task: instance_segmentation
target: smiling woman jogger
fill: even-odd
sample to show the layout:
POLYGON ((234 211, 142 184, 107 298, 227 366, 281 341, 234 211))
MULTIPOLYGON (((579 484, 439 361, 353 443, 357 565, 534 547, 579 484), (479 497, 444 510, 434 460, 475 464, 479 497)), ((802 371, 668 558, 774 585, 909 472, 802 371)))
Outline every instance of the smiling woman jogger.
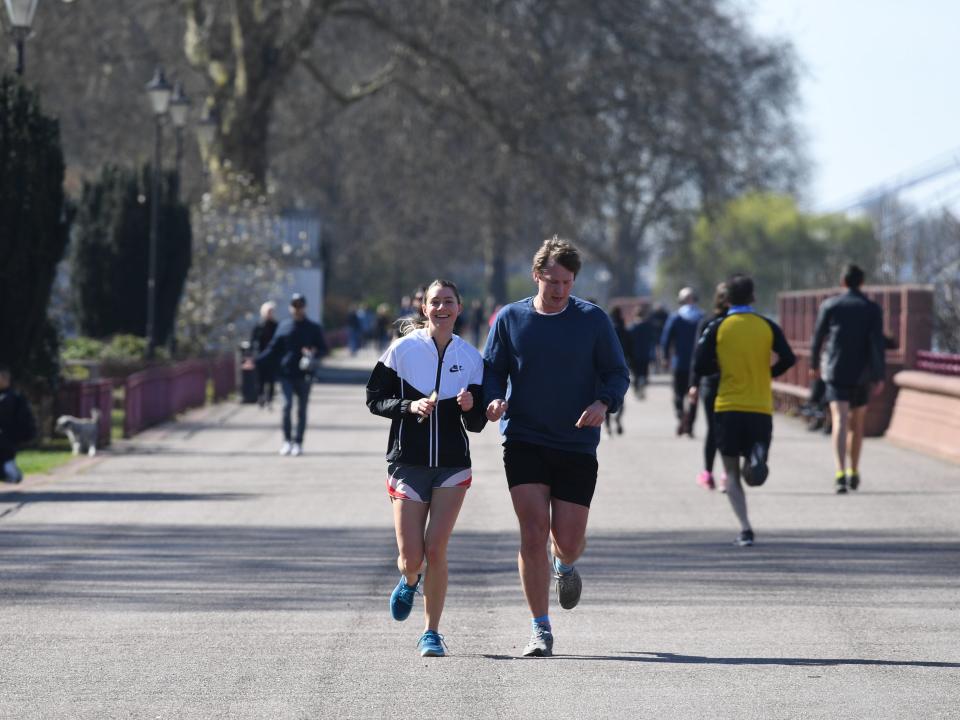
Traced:
POLYGON ((468 440, 464 429, 479 433, 486 421, 481 395, 483 362, 478 350, 453 333, 454 322, 463 310, 458 290, 452 281, 437 279, 428 286, 422 310, 426 323, 407 322, 404 334, 390 345, 375 367, 366 388, 367 404, 372 413, 391 419, 387 456, 388 464, 387 490, 392 501, 401 577, 389 600, 392 617, 400 622, 409 616, 422 579, 426 627, 417 644, 422 656, 445 656, 443 638, 437 633, 448 586, 447 545, 472 477, 468 440))

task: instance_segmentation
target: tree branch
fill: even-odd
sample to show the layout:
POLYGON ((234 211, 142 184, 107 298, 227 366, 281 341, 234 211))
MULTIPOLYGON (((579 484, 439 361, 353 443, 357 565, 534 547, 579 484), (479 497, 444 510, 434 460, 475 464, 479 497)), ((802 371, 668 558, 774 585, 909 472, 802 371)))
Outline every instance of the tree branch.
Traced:
POLYGON ((301 61, 302 66, 313 78, 319 84, 337 101, 342 105, 348 105, 370 97, 391 84, 396 66, 396 62, 392 59, 382 68, 376 72, 373 76, 362 82, 353 84, 348 91, 340 90, 316 65, 311 59, 304 57, 301 61))

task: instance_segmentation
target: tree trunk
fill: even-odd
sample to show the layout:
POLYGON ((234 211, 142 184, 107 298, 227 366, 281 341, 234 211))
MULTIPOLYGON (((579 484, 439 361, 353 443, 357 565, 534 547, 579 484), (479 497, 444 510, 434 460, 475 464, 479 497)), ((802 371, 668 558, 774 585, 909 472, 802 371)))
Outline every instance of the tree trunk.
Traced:
POLYGON ((507 239, 505 215, 506 209, 506 196, 502 189, 498 189, 492 194, 491 203, 491 220, 484 247, 484 275, 485 289, 488 297, 492 297, 497 304, 503 304, 507 301, 506 262, 506 249, 507 239))

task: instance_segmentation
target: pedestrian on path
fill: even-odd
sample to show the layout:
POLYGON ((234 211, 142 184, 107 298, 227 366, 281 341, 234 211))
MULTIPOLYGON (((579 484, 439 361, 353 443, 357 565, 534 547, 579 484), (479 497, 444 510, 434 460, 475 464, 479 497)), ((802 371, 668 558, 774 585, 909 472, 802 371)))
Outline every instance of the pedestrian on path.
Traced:
MULTIPOLYGON (((252 330, 250 341, 251 348, 254 355, 261 353, 268 347, 274 336, 278 327, 275 317, 276 304, 272 301, 267 301, 262 304, 259 311, 260 320, 252 330)), ((262 408, 267 407, 272 408, 276 379, 274 369, 264 364, 257 372, 257 384, 258 406, 262 408)))
POLYGON ((469 443, 463 428, 478 433, 487 423, 481 398, 484 362, 476 348, 452 332, 456 319, 462 312, 462 301, 453 281, 439 279, 428 285, 422 310, 425 320, 411 319, 405 322, 401 338, 394 340, 375 366, 366 388, 366 403, 372 413, 391 419, 387 456, 388 466, 387 491, 392 502, 401 577, 390 598, 391 616, 398 621, 407 619, 422 581, 426 627, 417 644, 422 656, 445 656, 444 641, 438 630, 448 584, 447 546, 472 477, 469 443))
POLYGON ((693 428, 696 418, 696 404, 685 408, 689 384, 692 359, 697 339, 696 330, 704 314, 697 305, 698 298, 695 291, 689 287, 684 287, 678 294, 679 309, 669 316, 663 329, 660 342, 664 358, 669 357, 673 387, 674 407, 677 420, 677 435, 686 434, 693 438, 693 428))
POLYGON ((631 363, 631 370, 633 374, 633 384, 635 396, 639 400, 644 400, 647 385, 649 381, 649 370, 650 362, 656 358, 656 348, 658 336, 654 327, 648 315, 648 309, 641 304, 636 310, 635 321, 627 330, 630 342, 630 353, 626 355, 631 363))
POLYGON ((567 610, 576 607, 581 595, 581 578, 574 564, 584 551, 587 520, 597 478, 596 450, 600 439, 600 428, 607 411, 617 412, 629 385, 629 374, 613 325, 602 309, 570 294, 581 265, 579 252, 572 244, 555 236, 544 242, 533 258, 532 274, 538 294, 500 309, 485 346, 484 394, 489 421, 501 421, 506 476, 520 530, 519 568, 523 589, 532 617, 532 634, 523 656, 551 656, 553 637, 549 613, 549 588, 552 569, 560 605, 567 610), (545 549, 551 539, 552 563, 545 549))
POLYGON ((301 293, 293 293, 290 302, 291 318, 281 323, 268 346, 256 358, 257 370, 276 371, 279 376, 284 399, 282 414, 282 428, 284 440, 280 450, 281 455, 298 456, 302 454, 307 418, 307 408, 310 391, 319 360, 329 352, 321 326, 306 316, 306 299, 301 293), (297 401, 297 421, 295 434, 292 427, 291 416, 294 397, 297 401))
POLYGON ((769 472, 767 463, 772 435, 772 377, 777 377, 795 364, 795 356, 779 326, 756 312, 751 305, 754 300, 754 283, 748 275, 734 275, 727 283, 729 309, 726 314, 710 323, 698 342, 695 357, 695 372, 704 377, 719 373, 720 380, 714 406, 717 443, 727 475, 727 495, 741 528, 735 543, 742 547, 754 545, 754 533, 748 517, 746 500, 740 479, 750 486, 761 486, 766 480, 769 472), (777 354, 777 362, 770 367, 771 353, 777 354), (744 458, 742 469, 739 461, 744 458))
MULTIPOLYGON (((628 334, 624 319, 622 310, 619 306, 615 306, 610 312, 610 318, 621 346, 625 359, 628 363, 632 363, 632 339, 628 334)), ((612 424, 615 424, 617 434, 623 434, 623 426, 622 419, 624 411, 625 403, 621 403, 619 409, 615 412, 608 410, 605 417, 605 425, 608 435, 612 436, 613 432, 612 424)))
MULTIPOLYGON (((707 429, 704 444, 704 469, 697 475, 696 483, 705 489, 713 491, 718 485, 713 476, 713 470, 717 449, 714 422, 715 413, 714 406, 720 382, 719 373, 701 377, 692 363, 689 392, 689 403, 695 407, 699 396, 702 400, 707 429)), ((697 328, 696 336, 699 340, 709 323, 724 317, 729 309, 726 282, 717 285, 714 302, 714 312, 712 316, 703 318, 697 328)), ((720 476, 719 485, 722 492, 726 492, 726 474, 720 476)))
POLYGON ((0 477, 3 481, 15 484, 22 481, 24 475, 16 463, 16 453, 21 445, 33 439, 36 434, 36 424, 28 402, 24 396, 13 388, 10 368, 5 365, 0 365, 0 477))
POLYGON ((871 394, 876 396, 883 392, 885 372, 885 349, 882 310, 878 304, 868 299, 860 290, 865 277, 863 270, 853 263, 844 268, 842 281, 848 292, 827 300, 821 305, 815 327, 811 350, 811 375, 825 380, 825 398, 831 410, 833 447, 836 465, 835 490, 837 494, 845 494, 848 488, 855 491, 860 487, 859 467, 867 405, 871 394))

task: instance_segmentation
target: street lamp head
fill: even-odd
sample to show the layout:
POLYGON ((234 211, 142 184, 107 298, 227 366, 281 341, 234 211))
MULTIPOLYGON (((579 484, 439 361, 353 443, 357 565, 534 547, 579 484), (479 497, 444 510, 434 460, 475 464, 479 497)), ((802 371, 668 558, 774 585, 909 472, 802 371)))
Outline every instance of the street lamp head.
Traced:
POLYGON ((25 37, 30 31, 39 0, 5 0, 5 4, 9 21, 14 35, 25 37))
POLYGON ((146 88, 154 114, 161 117, 167 113, 170 101, 172 88, 166 79, 162 68, 158 66, 155 71, 153 78, 147 83, 146 88))
POLYGON ((185 93, 181 82, 177 81, 174 86, 173 93, 169 103, 169 110, 173 124, 177 128, 182 128, 186 126, 188 113, 191 102, 185 93))

